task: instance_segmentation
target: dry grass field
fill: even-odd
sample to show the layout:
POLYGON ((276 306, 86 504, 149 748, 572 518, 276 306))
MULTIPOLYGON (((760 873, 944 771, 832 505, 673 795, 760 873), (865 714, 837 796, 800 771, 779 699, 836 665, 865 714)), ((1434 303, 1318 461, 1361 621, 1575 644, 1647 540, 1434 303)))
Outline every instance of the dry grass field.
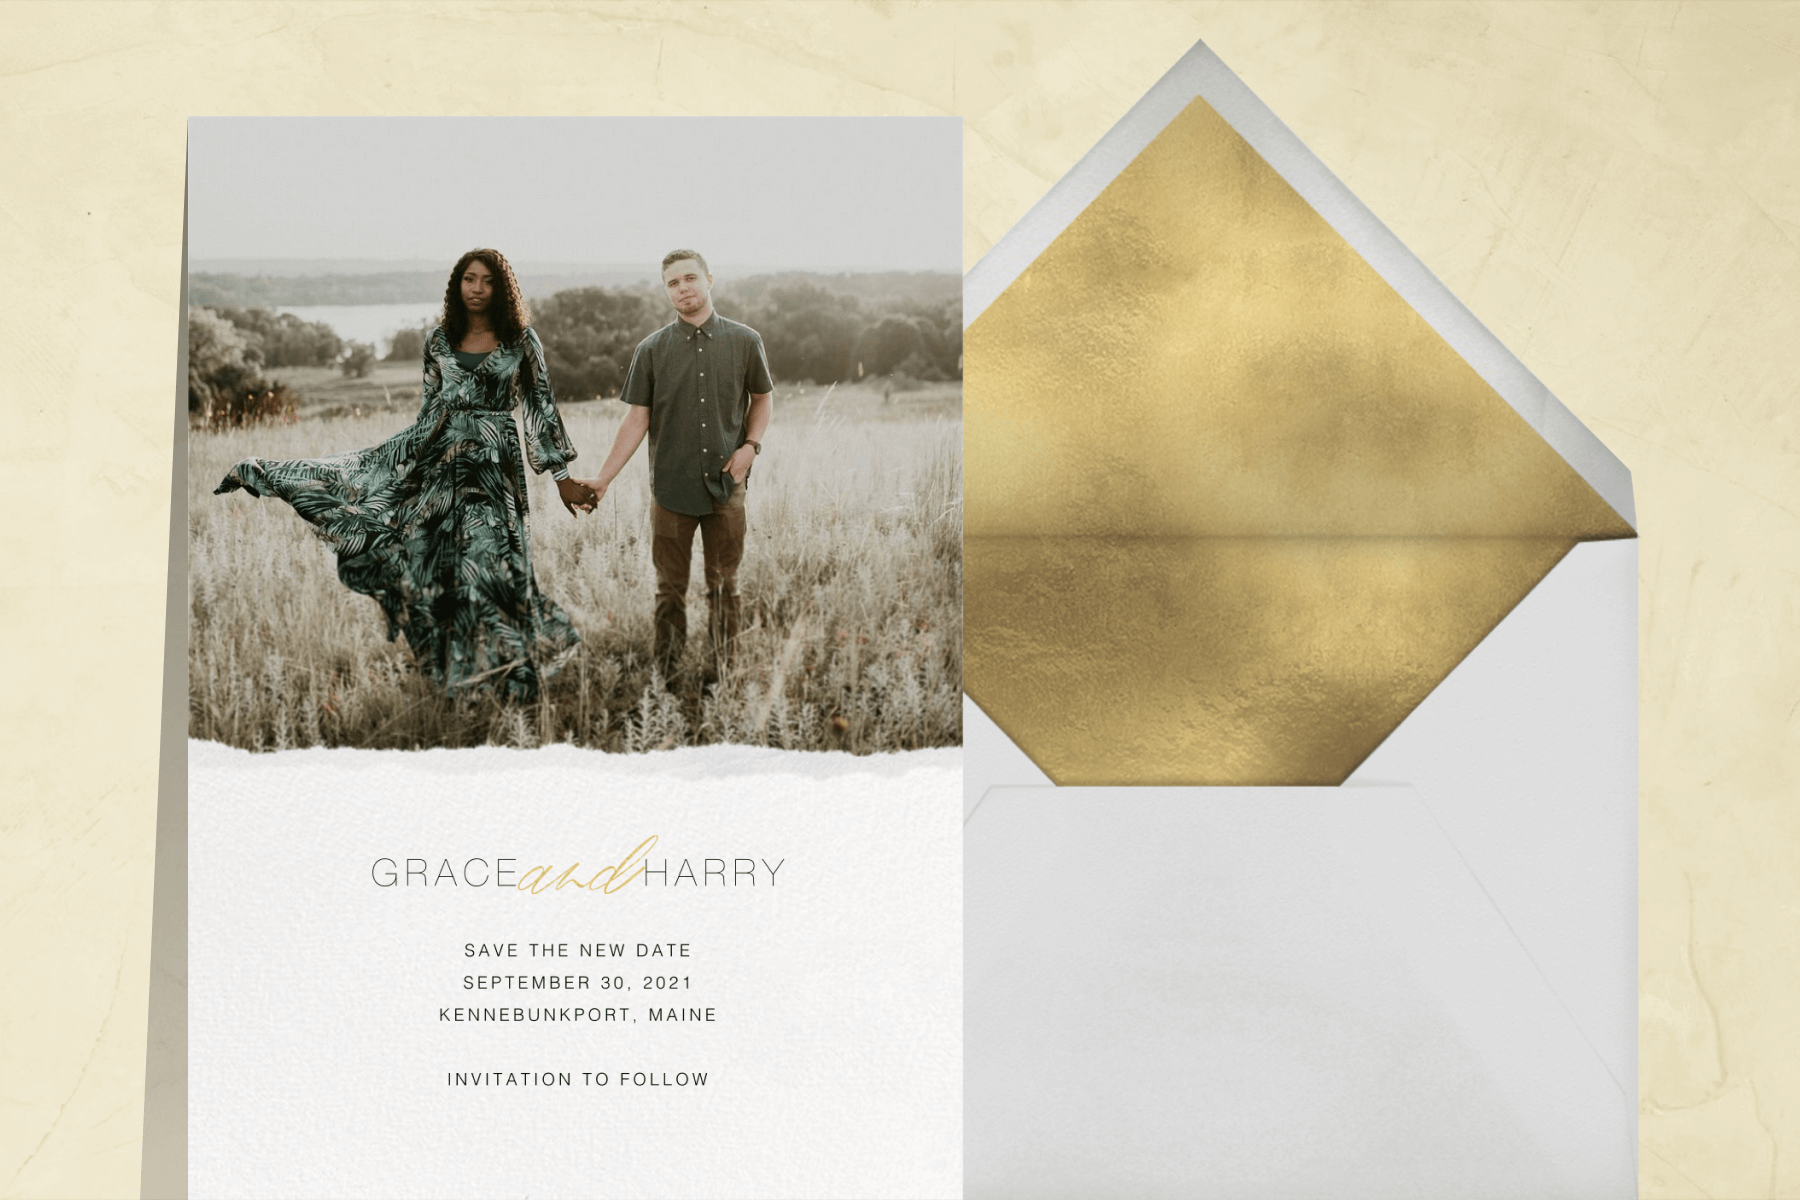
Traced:
MULTIPOLYGON (((540 587, 568 612, 584 638, 578 655, 531 705, 444 698, 417 675, 404 642, 387 643, 377 603, 340 585, 331 552, 287 506, 279 501, 211 491, 240 457, 314 457, 378 443, 411 421, 417 400, 385 402, 379 381, 322 408, 347 414, 215 434, 195 429, 189 439, 190 736, 260 750, 319 745, 381 748, 568 743, 615 752, 725 742, 869 753, 961 743, 961 559, 960 384, 929 385, 884 396, 881 383, 778 391, 774 420, 749 484, 749 538, 740 577, 746 631, 728 674, 702 691, 668 693, 649 667, 654 581, 650 563, 646 450, 641 449, 594 514, 573 519, 562 509, 548 476, 532 477, 532 558, 540 587)), ((563 405, 564 419, 581 456, 573 473, 591 476, 609 448, 624 406, 595 401, 563 405)), ((697 560, 689 603, 691 664, 704 650, 705 603, 697 560)))
POLYGON ((395 419, 394 429, 400 428, 416 414, 419 402, 420 366, 416 359, 403 362, 377 362, 369 376, 357 378, 344 375, 337 367, 285 367, 270 369, 268 375, 286 384, 299 398, 299 416, 303 419, 323 419, 362 415, 385 415, 395 419))

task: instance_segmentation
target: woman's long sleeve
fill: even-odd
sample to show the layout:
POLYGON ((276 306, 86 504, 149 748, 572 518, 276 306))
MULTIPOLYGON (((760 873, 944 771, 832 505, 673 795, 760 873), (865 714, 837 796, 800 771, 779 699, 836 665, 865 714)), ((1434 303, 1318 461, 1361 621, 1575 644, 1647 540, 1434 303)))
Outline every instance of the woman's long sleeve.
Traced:
POLYGON ((438 333, 434 330, 425 337, 422 349, 422 376, 419 419, 423 420, 442 389, 442 372, 432 352, 432 342, 438 333))
POLYGON ((567 464, 578 456, 567 434, 552 395, 543 348, 535 330, 527 328, 524 337, 523 357, 519 369, 523 418, 525 454, 532 469, 539 473, 548 470, 558 479, 567 477, 567 464))

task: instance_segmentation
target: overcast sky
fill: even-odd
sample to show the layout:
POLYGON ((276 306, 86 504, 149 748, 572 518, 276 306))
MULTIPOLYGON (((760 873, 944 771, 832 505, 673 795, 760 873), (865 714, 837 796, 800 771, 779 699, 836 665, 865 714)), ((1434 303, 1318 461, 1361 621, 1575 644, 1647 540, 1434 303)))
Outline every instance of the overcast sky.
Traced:
POLYGON ((714 265, 734 263, 803 270, 961 270, 961 138, 956 118, 526 118, 194 118, 189 125, 188 255, 191 261, 230 259, 376 259, 451 263, 469 247, 494 246, 516 262, 655 265, 669 248, 695 247, 714 265))

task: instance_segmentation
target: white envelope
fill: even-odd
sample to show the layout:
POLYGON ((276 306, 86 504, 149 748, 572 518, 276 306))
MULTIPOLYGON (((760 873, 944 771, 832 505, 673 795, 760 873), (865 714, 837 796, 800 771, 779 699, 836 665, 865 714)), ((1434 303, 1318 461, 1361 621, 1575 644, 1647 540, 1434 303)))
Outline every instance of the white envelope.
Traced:
MULTIPOLYGON (((1636 540, 1578 543, 1338 788, 1059 788, 965 696, 965 1177, 968 1196, 1471 1197, 1630 1197, 1636 1195, 1636 540)), ((973 322, 1194 96, 1204 97, 1623 518, 1635 525, 1629 472, 1417 262, 1203 45, 1195 47, 965 279, 965 323, 973 322)))

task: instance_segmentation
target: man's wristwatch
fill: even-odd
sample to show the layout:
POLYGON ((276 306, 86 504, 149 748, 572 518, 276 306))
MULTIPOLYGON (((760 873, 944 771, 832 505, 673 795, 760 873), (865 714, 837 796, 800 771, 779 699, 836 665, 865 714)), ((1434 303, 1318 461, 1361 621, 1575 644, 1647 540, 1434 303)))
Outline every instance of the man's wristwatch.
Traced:
POLYGON ((752 447, 756 455, 760 455, 761 451, 761 443, 755 440, 746 439, 746 444, 752 447))

